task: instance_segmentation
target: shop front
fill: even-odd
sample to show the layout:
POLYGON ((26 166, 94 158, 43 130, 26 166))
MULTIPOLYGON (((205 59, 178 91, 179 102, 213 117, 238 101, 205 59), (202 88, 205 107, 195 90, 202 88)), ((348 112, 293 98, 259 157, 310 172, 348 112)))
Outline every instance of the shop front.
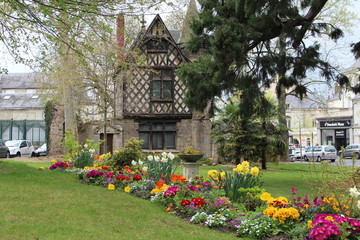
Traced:
POLYGON ((350 142, 350 129, 352 125, 351 124, 351 118, 349 117, 350 118, 332 119, 317 119, 319 122, 320 137, 320 141, 322 145, 333 145, 338 151, 343 147, 347 146, 350 142))

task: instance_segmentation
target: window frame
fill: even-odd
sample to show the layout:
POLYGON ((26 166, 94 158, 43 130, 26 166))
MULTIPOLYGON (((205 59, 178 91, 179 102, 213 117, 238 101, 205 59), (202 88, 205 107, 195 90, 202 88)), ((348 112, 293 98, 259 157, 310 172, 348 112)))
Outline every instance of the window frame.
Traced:
POLYGON ((154 71, 150 73, 150 92, 151 90, 150 97, 151 101, 174 101, 174 78, 175 80, 174 74, 174 70, 172 67, 171 69, 167 68, 162 68, 158 69, 154 69, 154 71), (166 84, 170 83, 170 98, 166 97, 165 96, 165 82, 166 84), (156 89, 156 91, 159 91, 159 97, 155 97, 154 94, 154 84, 156 83, 160 83, 159 85, 159 89, 156 89), (170 71, 170 74, 164 74, 168 71, 170 71))
POLYGON ((138 131, 140 141, 144 139, 140 136, 143 134, 147 139, 145 143, 145 140, 142 144, 147 143, 147 146, 142 145, 142 149, 151 150, 177 149, 176 148, 176 142, 177 128, 176 121, 142 121, 144 122, 139 122, 139 126, 138 131), (166 138, 167 134, 171 134, 173 135, 172 140, 173 144, 170 146, 167 141, 166 143, 166 138), (157 142, 155 141, 160 140, 161 144, 160 145, 162 146, 158 146, 157 142), (171 126, 169 125, 174 125, 170 128, 167 128, 167 126, 171 126), (160 139, 154 139, 156 138, 162 138, 160 139), (161 128, 157 127, 161 126, 161 128))

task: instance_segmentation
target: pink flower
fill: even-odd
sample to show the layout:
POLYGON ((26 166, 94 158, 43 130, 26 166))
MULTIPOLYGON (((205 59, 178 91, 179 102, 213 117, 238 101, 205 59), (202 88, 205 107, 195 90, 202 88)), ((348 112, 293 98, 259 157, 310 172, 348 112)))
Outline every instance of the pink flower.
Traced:
POLYGON ((297 191, 297 189, 293 187, 291 189, 292 194, 295 195, 297 191))

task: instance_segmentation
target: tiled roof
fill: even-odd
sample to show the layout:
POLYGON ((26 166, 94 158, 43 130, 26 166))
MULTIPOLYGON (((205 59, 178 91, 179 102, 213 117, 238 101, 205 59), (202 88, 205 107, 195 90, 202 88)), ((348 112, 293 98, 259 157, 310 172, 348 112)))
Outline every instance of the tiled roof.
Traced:
POLYGON ((34 73, 14 73, 4 74, 0 75, 0 88, 5 89, 37 89, 38 87, 35 81, 36 77, 37 78, 43 77, 41 73, 36 73, 32 72, 34 73))
POLYGON ((21 94, 0 94, 0 109, 9 109, 13 110, 18 109, 40 109, 44 107, 41 101, 41 96, 38 94, 28 93, 25 93, 21 94))

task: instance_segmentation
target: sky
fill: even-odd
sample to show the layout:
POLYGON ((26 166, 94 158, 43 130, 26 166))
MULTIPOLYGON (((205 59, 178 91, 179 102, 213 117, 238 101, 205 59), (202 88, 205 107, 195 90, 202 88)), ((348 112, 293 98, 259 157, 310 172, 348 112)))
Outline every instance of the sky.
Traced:
MULTIPOLYGON (((341 71, 349 68, 355 61, 354 57, 350 51, 350 44, 360 41, 360 22, 358 22, 352 30, 351 34, 346 31, 345 36, 341 39, 335 44, 330 43, 326 43, 326 45, 322 45, 322 47, 326 47, 331 53, 329 57, 330 62, 333 62, 339 66, 341 71)), ((4 67, 7 68, 9 73, 32 72, 31 68, 23 64, 17 64, 12 60, 11 56, 8 55, 4 49, 0 49, 1 51, 0 67, 4 67)), ((360 18, 360 0, 353 0, 354 7, 351 11, 358 12, 360 18)))

